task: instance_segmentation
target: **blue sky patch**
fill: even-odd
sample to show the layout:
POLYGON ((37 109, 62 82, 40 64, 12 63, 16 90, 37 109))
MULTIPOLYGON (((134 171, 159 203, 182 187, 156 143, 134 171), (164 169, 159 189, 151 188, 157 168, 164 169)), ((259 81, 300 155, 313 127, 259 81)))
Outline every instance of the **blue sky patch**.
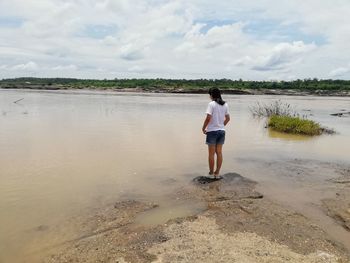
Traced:
POLYGON ((115 35, 118 30, 116 25, 111 24, 109 25, 87 25, 79 36, 87 37, 97 39, 102 39, 110 35, 115 35))
POLYGON ((24 20, 20 18, 14 17, 0 17, 0 27, 5 27, 14 28, 19 27, 23 24, 24 20))
POLYGON ((280 21, 272 20, 253 20, 246 24, 243 30, 246 33, 258 39, 263 39, 275 41, 283 41, 287 42, 296 41, 302 41, 306 44, 314 43, 319 46, 327 43, 327 39, 321 35, 311 34, 307 34, 303 32, 300 28, 301 26, 297 24, 286 25, 282 25, 280 21))
POLYGON ((220 26, 229 25, 240 22, 246 23, 243 29, 243 32, 250 35, 259 40, 268 40, 282 42, 302 41, 306 44, 314 43, 319 46, 327 43, 327 39, 321 35, 311 34, 307 34, 300 30, 301 26, 296 24, 286 25, 282 25, 281 21, 275 20, 252 20, 248 21, 228 20, 199 20, 194 23, 200 23, 207 24, 201 28, 201 33, 205 34, 212 28, 216 26, 220 26))
POLYGON ((238 22, 239 21, 231 20, 203 20, 199 21, 195 21, 195 23, 198 23, 205 24, 205 26, 201 28, 200 33, 205 34, 212 28, 216 26, 221 27, 219 26, 229 25, 233 24, 238 22))

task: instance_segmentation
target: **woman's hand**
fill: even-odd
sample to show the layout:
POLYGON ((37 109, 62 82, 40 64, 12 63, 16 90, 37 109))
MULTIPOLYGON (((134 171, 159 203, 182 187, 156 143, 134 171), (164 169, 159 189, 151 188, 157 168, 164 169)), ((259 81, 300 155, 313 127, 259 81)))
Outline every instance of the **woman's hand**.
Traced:
POLYGON ((202 129, 203 134, 204 134, 208 133, 206 132, 206 128, 208 125, 211 119, 211 115, 209 114, 208 113, 205 119, 203 124, 202 129))

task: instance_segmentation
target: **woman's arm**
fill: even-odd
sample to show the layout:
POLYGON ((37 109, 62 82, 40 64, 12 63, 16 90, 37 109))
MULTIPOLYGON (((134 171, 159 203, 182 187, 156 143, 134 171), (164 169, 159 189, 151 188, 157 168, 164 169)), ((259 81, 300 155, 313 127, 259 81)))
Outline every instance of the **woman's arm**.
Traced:
POLYGON ((206 134, 206 130, 205 130, 211 119, 211 115, 209 114, 208 113, 204 121, 202 128, 202 132, 205 134, 206 134))
POLYGON ((230 115, 226 114, 228 115, 225 115, 224 125, 226 126, 227 124, 230 120, 230 115))

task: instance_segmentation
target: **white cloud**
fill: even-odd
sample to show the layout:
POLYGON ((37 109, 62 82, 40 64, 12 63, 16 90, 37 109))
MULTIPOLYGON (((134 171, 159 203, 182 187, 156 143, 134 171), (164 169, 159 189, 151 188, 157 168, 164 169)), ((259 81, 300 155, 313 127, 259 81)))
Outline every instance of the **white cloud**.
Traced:
POLYGON ((58 71, 75 71, 79 68, 75 65, 71 64, 72 65, 60 65, 52 67, 51 70, 58 71))
POLYGON ((119 48, 119 55, 122 59, 129 60, 139 60, 143 58, 144 57, 144 53, 146 49, 146 48, 136 44, 130 44, 127 44, 119 48))
POLYGON ((139 73, 144 71, 144 68, 141 67, 137 65, 133 66, 129 68, 128 67, 128 71, 133 72, 138 72, 139 73))
POLYGON ((297 42, 293 42, 292 44, 288 43, 281 43, 274 47, 270 53, 270 54, 266 56, 258 57, 256 61, 253 62, 254 64, 251 69, 264 71, 273 70, 278 70, 285 69, 290 66, 299 62, 300 62, 303 56, 316 48, 317 47, 313 44, 306 45, 301 41, 297 42))
POLYGON ((39 69, 38 65, 34 62, 30 61, 30 62, 24 64, 20 64, 12 66, 10 69, 10 70, 17 71, 35 71, 39 69))
POLYGON ((329 75, 331 78, 340 77, 350 72, 350 68, 340 67, 341 68, 337 68, 333 70, 329 73, 329 75))
POLYGON ((210 29, 205 33, 201 33, 201 29, 207 25, 203 24, 197 24, 193 25, 191 29, 187 32, 185 36, 185 41, 175 49, 178 51, 191 52, 195 52, 201 49, 211 49, 223 47, 228 48, 237 48, 241 45, 247 44, 247 40, 242 31, 243 24, 239 23, 234 24, 219 26, 215 26, 210 29))

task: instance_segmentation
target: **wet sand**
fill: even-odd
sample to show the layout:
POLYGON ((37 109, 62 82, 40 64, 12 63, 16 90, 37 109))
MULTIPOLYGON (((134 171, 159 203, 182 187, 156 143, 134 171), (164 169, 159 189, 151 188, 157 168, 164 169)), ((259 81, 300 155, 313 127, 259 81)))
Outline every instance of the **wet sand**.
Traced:
POLYGON ((340 177, 330 179, 329 181, 337 186, 336 188, 337 190, 334 197, 322 200, 323 206, 327 215, 331 217, 340 225, 350 233, 350 190, 349 192, 350 186, 350 169, 343 169, 339 171, 341 175, 340 177))
MULTIPOLYGON (((257 190, 257 183, 236 173, 227 173, 222 180, 206 183, 191 180, 196 175, 189 175, 189 185, 184 186, 169 194, 171 198, 184 202, 203 202, 207 205, 202 211, 190 216, 172 219, 165 223, 156 225, 142 224, 139 214, 150 213, 159 208, 157 203, 134 200, 126 200, 115 203, 91 212, 89 216, 76 217, 62 225, 51 228, 49 232, 61 231, 71 225, 80 236, 40 251, 27 255, 28 263, 33 260, 47 262, 236 262, 350 262, 350 250, 345 244, 328 234, 322 226, 322 222, 318 222, 304 214, 265 196, 257 190)), ((324 211, 324 215, 331 219, 349 234, 349 186, 350 171, 344 166, 341 170, 337 164, 332 177, 326 182, 332 187, 335 198, 324 199, 321 207, 324 211)), ((306 170, 304 176, 309 175, 306 170)))

